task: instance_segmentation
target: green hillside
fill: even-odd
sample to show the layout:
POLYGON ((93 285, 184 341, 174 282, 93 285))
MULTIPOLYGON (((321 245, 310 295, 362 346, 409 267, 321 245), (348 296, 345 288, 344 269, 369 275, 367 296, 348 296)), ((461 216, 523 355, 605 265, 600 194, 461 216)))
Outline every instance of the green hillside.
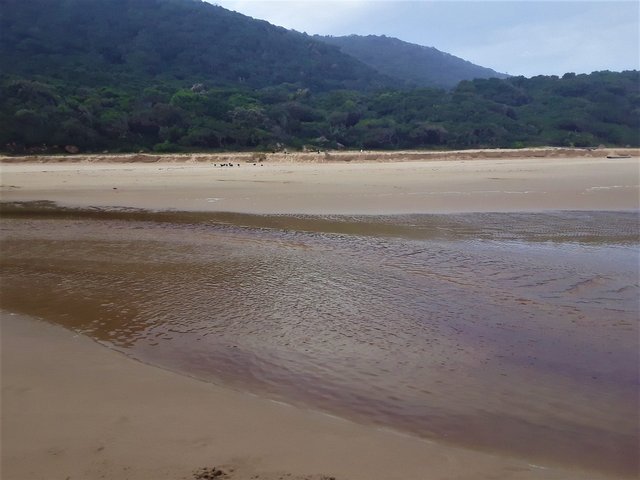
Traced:
POLYGON ((367 36, 350 35, 341 37, 321 36, 313 37, 339 47, 344 52, 354 57, 382 73, 403 80, 408 86, 452 88, 461 81, 479 78, 505 78, 509 76, 497 72, 491 69, 482 67, 431 47, 427 47, 405 42, 395 38, 371 35, 367 36))
POLYGON ((68 145, 83 151, 174 151, 303 148, 365 148, 370 149, 516 147, 546 145, 589 147, 599 145, 640 146, 640 77, 638 72, 597 72, 593 74, 463 81, 451 89, 393 87, 397 83, 323 42, 195 0, 0 0, 0 150, 11 153, 63 152, 68 145))
POLYGON ((0 84, 0 145, 8 152, 62 151, 64 145, 76 145, 83 151, 131 151, 144 150, 167 151, 224 149, 233 150, 312 146, 316 148, 364 148, 373 149, 515 147, 549 145, 587 147, 601 145, 640 146, 640 74, 635 72, 600 72, 589 75, 479 80, 464 82, 451 91, 433 89, 389 90, 368 93, 344 90, 316 93, 285 85, 260 89, 207 87, 181 88, 156 82, 135 92, 117 87, 71 87, 22 79, 6 80, 0 84))
POLYGON ((206 82, 217 85, 244 85, 256 88, 287 83, 317 90, 325 90, 337 88, 362 89, 393 85, 393 82, 334 47, 303 34, 291 31, 196 0, 0 0, 0 61, 4 73, 39 78, 54 78, 68 85, 103 86, 123 83, 141 85, 151 81, 169 82, 174 81, 206 82))

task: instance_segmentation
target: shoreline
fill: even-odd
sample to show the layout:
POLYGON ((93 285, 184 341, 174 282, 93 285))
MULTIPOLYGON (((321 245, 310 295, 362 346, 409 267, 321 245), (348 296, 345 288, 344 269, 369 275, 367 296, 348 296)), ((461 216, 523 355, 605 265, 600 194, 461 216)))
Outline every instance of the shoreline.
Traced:
POLYGON ((180 162, 158 163, 105 163, 101 162, 57 163, 6 163, 1 165, 2 179, 0 198, 6 202, 17 202, 46 200, 73 207, 133 207, 142 209, 270 214, 399 214, 489 212, 532 212, 567 210, 629 211, 640 208, 640 165, 638 157, 618 159, 580 157, 478 158, 472 161, 458 160, 424 160, 370 163, 363 162, 331 163, 236 163, 233 168, 207 163, 180 162))
MULTIPOLYGON (((290 478, 294 480, 353 480, 383 477, 401 480, 422 479, 469 478, 549 479, 610 478, 603 473, 546 465, 533 465, 520 458, 471 450, 455 445, 427 441, 399 432, 356 423, 319 412, 286 405, 139 362, 62 327, 31 318, 1 312, 3 435, 2 464, 4 473, 16 479, 65 478, 193 479, 201 468, 221 467, 231 480, 290 478)), ((95 161, 48 163, 1 163, 0 201, 5 202, 49 201, 78 209, 87 216, 131 216, 127 209, 144 209, 137 215, 147 218, 188 214, 205 223, 216 217, 223 226, 239 216, 272 215, 252 221, 259 229, 267 220, 278 228, 282 215, 300 215, 301 222, 310 221, 305 215, 324 216, 318 229, 352 228, 336 215, 367 215, 454 214, 470 212, 543 212, 535 234, 543 238, 551 224, 553 232, 568 232, 560 210, 581 211, 577 233, 600 217, 589 212, 638 212, 640 195, 638 158, 542 157, 524 158, 476 158, 471 163, 460 159, 333 163, 293 162, 245 164, 231 169, 193 161, 117 163, 95 161)), ((480 216, 476 230, 464 218, 455 226, 450 218, 433 225, 436 233, 495 231, 489 215, 480 216)), ((508 231, 514 235, 531 235, 529 220, 523 233, 508 231)), ((383 225, 382 232, 399 227, 383 225)), ((412 219, 406 228, 416 229, 412 219)))
POLYGON ((221 232, 227 229, 238 231, 252 230, 347 235, 441 241, 470 240, 484 240, 539 243, 544 242, 569 242, 596 245, 600 244, 633 245, 640 242, 640 227, 634 222, 639 210, 597 211, 502 212, 434 214, 376 215, 263 214, 224 212, 203 212, 168 210, 152 210, 129 207, 65 207, 50 201, 16 202, 0 202, 0 213, 5 222, 18 221, 66 221, 73 219, 78 221, 149 222, 158 224, 213 228, 221 232))
POLYGON ((429 150, 368 151, 328 151, 278 152, 223 152, 201 153, 164 153, 160 154, 151 152, 127 153, 101 153, 6 155, 0 154, 0 164, 23 163, 180 163, 224 162, 229 161, 249 163, 257 162, 274 163, 317 163, 321 164, 332 163, 386 163, 416 161, 461 160, 542 158, 570 158, 575 157, 596 158, 640 156, 640 148, 618 147, 578 148, 560 147, 532 147, 519 149, 505 149, 429 150))
POLYGON ((391 430, 359 424, 316 411, 302 409, 208 383, 135 361, 71 331, 33 318, 2 312, 3 377, 2 388, 3 443, 2 454, 3 474, 15 479, 66 478, 192 479, 203 468, 221 468, 233 480, 289 478, 293 480, 319 480, 334 477, 338 480, 355 480, 381 477, 401 480, 422 479, 427 471, 430 479, 450 478, 473 479, 491 478, 534 479, 610 478, 603 474, 528 463, 524 460, 496 454, 484 453, 424 440, 391 430))

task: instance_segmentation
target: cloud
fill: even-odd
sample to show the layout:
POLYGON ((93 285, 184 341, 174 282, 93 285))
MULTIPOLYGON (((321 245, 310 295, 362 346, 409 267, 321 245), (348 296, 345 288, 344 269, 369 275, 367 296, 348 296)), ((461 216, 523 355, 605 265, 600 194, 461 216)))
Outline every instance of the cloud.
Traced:
POLYGON ((619 70, 640 68, 638 13, 638 4, 626 2, 613 5, 602 2, 580 5, 580 9, 568 8, 569 4, 551 6, 548 10, 537 15, 530 15, 518 23, 500 25, 486 36, 485 41, 458 47, 456 51, 459 55, 482 65, 491 66, 497 62, 509 68, 503 70, 511 74, 530 76, 541 74, 552 74, 561 75, 566 72, 587 73, 598 70, 619 70))

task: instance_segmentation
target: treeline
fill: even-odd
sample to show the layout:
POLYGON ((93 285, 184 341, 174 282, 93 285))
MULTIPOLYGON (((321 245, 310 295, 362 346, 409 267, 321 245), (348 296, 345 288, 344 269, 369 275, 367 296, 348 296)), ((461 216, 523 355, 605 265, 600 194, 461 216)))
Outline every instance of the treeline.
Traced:
MULTIPOLYGON (((639 145, 640 78, 638 72, 599 72, 593 74, 463 81, 450 90, 402 88, 415 83, 416 69, 400 69, 403 63, 422 63, 400 53, 403 49, 428 51, 393 39, 365 37, 367 48, 378 51, 378 68, 395 58, 400 62, 389 70, 403 75, 395 79, 323 42, 301 33, 287 30, 196 0, 0 0, 0 150, 11 152, 63 151, 67 146, 84 151, 169 151, 304 148, 338 148, 363 149, 512 147, 546 145, 587 147, 600 145, 639 145)), ((433 67, 442 75, 452 75, 454 65, 446 62, 433 67)))
POLYGON ((0 145, 5 152, 63 151, 65 146, 75 146, 81 151, 148 151, 165 152, 180 151, 303 148, 331 149, 488 148, 492 147, 513 148, 543 145, 589 147, 601 145, 640 146, 640 74, 636 70, 621 73, 599 72, 588 75, 540 76, 529 79, 522 77, 466 81, 449 91, 434 89, 394 90, 390 89, 367 92, 340 90, 316 93, 292 84, 256 89, 245 87, 217 87, 204 84, 182 85, 175 81, 146 86, 125 83, 108 87, 72 86, 61 80, 36 81, 14 76, 0 78, 0 145))

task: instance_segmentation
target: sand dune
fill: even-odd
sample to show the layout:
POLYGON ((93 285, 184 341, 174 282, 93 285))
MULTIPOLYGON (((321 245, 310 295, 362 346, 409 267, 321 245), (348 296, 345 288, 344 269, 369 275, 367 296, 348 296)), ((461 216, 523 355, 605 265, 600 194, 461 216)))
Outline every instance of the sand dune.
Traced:
POLYGON ((104 163, 139 163, 192 162, 220 163, 229 162, 299 163, 392 162, 404 161, 449 160, 505 159, 514 158, 605 158, 609 156, 640 156, 640 148, 577 148, 541 147, 539 148, 509 149, 478 149, 443 151, 323 151, 263 153, 259 152, 186 153, 166 154, 141 153, 121 154, 104 153, 100 154, 0 156, 0 163, 74 163, 81 162, 104 163))

